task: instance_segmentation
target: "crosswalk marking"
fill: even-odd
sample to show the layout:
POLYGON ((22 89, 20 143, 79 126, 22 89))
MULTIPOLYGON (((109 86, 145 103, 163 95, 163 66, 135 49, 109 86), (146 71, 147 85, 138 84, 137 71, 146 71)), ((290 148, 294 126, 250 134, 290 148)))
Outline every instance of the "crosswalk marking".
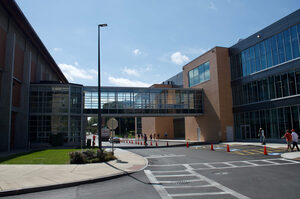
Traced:
MULTIPOLYGON (((296 164, 300 164, 300 161, 291 160, 282 158, 277 158, 273 159, 252 160, 242 161, 235 161, 221 162, 201 163, 191 163, 188 165, 195 166, 204 166, 200 168, 192 168, 195 170, 201 170, 220 169, 240 168, 249 167, 253 167, 282 165, 296 164), (217 167, 212 165, 216 165, 217 164, 223 164, 227 166, 223 166, 217 167), (264 164, 257 164, 258 161, 265 162, 264 164), (241 163, 245 165, 236 165, 234 164, 238 164, 241 163), (275 161, 283 161, 280 163, 275 161)), ((171 164, 169 165, 148 165, 151 167, 164 167, 177 166, 181 166, 184 164, 171 164)), ((171 172, 169 173, 176 172, 184 172, 187 170, 177 170, 175 171, 152 171, 155 173, 166 173, 171 172)))
POLYGON ((192 174, 185 174, 181 175, 156 175, 156 177, 180 177, 193 176, 192 174))
POLYGON ((163 155, 152 155, 144 158, 150 159, 153 158, 163 158, 178 157, 182 157, 186 155, 182 155, 170 154, 165 154, 163 155))
POLYGON ((162 199, 171 199, 177 197, 201 196, 205 196, 209 195, 213 196, 222 195, 231 195, 237 198, 242 199, 249 199, 248 197, 241 194, 229 188, 224 186, 219 183, 208 178, 198 173, 188 164, 181 164, 186 168, 186 172, 191 173, 186 175, 155 175, 154 171, 146 170, 144 171, 150 182, 156 190, 162 199), (156 178, 163 177, 183 177, 185 176, 193 176, 197 179, 186 180, 160 181, 156 178), (187 189, 191 188, 195 191, 192 193, 170 193, 166 190, 174 189, 178 189, 181 188, 187 189), (206 184, 200 185, 190 185, 176 186, 164 185, 167 184, 171 184, 192 183, 196 182, 202 182, 206 184), (205 188, 209 188, 214 186, 215 190, 213 191, 204 190, 205 188))
POLYGON ((187 186, 179 186, 181 187, 177 186, 164 186, 165 189, 172 189, 175 188, 173 189, 184 188, 202 188, 209 187, 213 187, 213 185, 208 185, 210 184, 206 185, 201 185, 187 186))

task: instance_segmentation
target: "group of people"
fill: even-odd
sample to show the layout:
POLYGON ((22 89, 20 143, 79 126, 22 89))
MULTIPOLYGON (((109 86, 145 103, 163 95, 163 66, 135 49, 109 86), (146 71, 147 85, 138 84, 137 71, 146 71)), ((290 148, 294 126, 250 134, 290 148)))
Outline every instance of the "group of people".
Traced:
POLYGON ((299 150, 299 148, 297 143, 298 141, 298 137, 299 137, 297 133, 296 133, 294 129, 292 129, 291 132, 288 130, 286 132, 281 138, 284 139, 285 137, 287 144, 287 151, 289 151, 289 148, 292 152, 296 146, 298 152, 299 150), (292 145, 293 143, 293 147, 292 145))
MULTIPOLYGON (((298 142, 298 140, 299 136, 294 129, 290 130, 286 130, 285 134, 280 138, 283 139, 285 138, 287 143, 287 151, 293 151, 296 146, 298 152, 299 151, 298 142)), ((264 130, 261 128, 260 127, 258 134, 258 136, 260 137, 260 141, 264 146, 266 143, 266 138, 264 130)))

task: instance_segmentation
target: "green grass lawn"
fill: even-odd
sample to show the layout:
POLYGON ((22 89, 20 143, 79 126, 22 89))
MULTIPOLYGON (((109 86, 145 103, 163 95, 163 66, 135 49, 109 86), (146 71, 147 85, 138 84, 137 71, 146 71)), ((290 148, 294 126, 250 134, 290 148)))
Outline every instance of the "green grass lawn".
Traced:
POLYGON ((69 152, 75 151, 79 151, 81 149, 47 149, 49 150, 44 150, 22 154, 18 154, 7 157, 0 158, 0 164, 68 164, 70 160, 69 156, 69 152))

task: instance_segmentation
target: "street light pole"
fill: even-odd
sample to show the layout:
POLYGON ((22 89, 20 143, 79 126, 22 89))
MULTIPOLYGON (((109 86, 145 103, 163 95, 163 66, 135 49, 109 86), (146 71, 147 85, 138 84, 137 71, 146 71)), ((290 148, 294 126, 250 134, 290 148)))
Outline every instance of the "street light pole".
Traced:
POLYGON ((101 108, 101 83, 100 64, 100 29, 101 27, 105 27, 108 25, 106 24, 99 24, 98 27, 98 126, 98 137, 99 149, 102 150, 102 131, 101 133, 102 125, 101 108))

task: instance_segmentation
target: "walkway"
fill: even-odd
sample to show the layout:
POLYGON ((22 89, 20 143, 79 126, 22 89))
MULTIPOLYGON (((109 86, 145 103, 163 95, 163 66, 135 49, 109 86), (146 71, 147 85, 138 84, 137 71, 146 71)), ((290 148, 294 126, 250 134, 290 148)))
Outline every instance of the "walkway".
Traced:
POLYGON ((80 165, 0 165, 0 196, 20 194, 22 193, 46 190, 51 189, 64 187, 77 185, 90 182, 95 182, 109 179, 144 169, 147 165, 147 160, 140 156, 131 152, 120 149, 115 149, 115 156, 119 159, 105 163, 101 163, 80 165))

